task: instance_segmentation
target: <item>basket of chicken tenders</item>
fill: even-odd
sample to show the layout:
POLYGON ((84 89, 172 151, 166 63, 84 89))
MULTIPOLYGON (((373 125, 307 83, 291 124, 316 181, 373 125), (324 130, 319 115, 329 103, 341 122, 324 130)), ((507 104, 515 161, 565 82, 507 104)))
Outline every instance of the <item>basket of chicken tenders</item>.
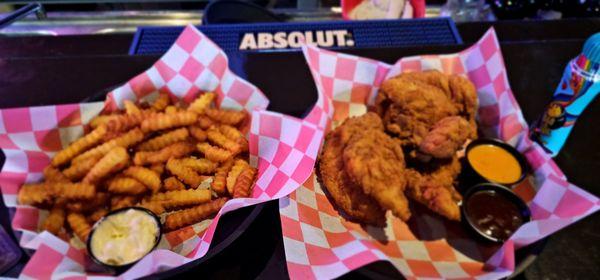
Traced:
POLYGON ((552 159, 535 143, 528 138, 528 128, 510 88, 499 44, 494 31, 490 30, 474 45, 459 53, 443 55, 427 55, 403 58, 393 65, 369 59, 306 46, 303 51, 319 94, 318 105, 322 104, 328 117, 328 129, 312 176, 288 197, 280 199, 280 212, 288 272, 293 279, 333 278, 376 261, 388 261, 406 278, 503 278, 515 271, 515 252, 598 210, 600 206, 598 198, 569 183, 552 159))
MULTIPOLYGON (((221 215, 239 208, 283 197, 294 190, 310 176, 323 135, 325 119, 299 119, 267 111, 268 100, 257 88, 230 72, 225 53, 193 26, 187 26, 167 53, 149 69, 109 93, 105 102, 7 109, 0 110, 0 146, 7 159, 0 174, 0 185, 5 204, 12 209, 12 225, 21 245, 31 256, 21 274, 23 278, 111 277, 136 278, 182 265, 206 255, 221 215)), ((322 111, 317 105, 312 111, 322 111)))

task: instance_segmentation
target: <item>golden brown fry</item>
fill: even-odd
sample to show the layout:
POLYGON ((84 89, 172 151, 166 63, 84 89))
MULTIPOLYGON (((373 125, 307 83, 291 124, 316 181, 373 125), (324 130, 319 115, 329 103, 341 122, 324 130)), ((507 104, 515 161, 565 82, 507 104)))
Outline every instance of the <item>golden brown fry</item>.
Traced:
POLYGON ((180 211, 167 215, 165 222, 165 231, 171 231, 190 225, 197 223, 210 216, 218 212, 228 199, 225 198, 220 198, 213 201, 191 208, 180 211))
POLYGON ((172 158, 167 161, 166 167, 169 172, 174 175, 183 182, 189 186, 193 188, 197 188, 205 179, 204 177, 200 175, 190 168, 185 166, 177 159, 172 158))
POLYGON ((255 177, 257 172, 255 168, 248 166, 240 173, 238 177, 233 188, 233 195, 232 193, 233 198, 247 197, 251 196, 254 184, 255 177))
POLYGON ((151 108, 155 111, 163 111, 170 103, 170 98, 168 94, 163 92, 160 92, 156 100, 152 103, 151 108))
POLYGON ((107 126, 100 126, 93 131, 71 143, 68 147, 58 152, 52 160, 51 163, 54 167, 60 166, 66 163, 75 157, 82 152, 91 147, 97 144, 103 137, 107 130, 107 126))
POLYGON ((195 112, 199 114, 203 114, 206 109, 210 106, 216 96, 215 94, 211 92, 207 92, 200 96, 196 99, 189 105, 188 110, 195 112))
POLYGON ((161 135, 146 141, 140 144, 137 148, 138 151, 156 151, 174 143, 186 140, 190 134, 186 128, 180 128, 165 133, 161 135))
POLYGON ((164 180, 164 188, 166 191, 181 190, 185 190, 185 185, 175 177, 173 176, 171 176, 164 180))
POLYGON ((124 168, 128 164, 129 160, 129 156, 125 148, 121 147, 116 147, 109 152, 103 157, 99 160, 83 179, 83 183, 89 183, 94 184, 98 182, 103 178, 111 173, 115 172, 124 168))
POLYGON ((76 213, 69 213, 67 217, 68 224, 75 234, 81 241, 85 243, 86 242, 88 237, 91 230, 91 226, 90 225, 82 214, 76 213))
POLYGON ((147 201, 140 203, 138 206, 149 210, 154 213, 154 214, 159 215, 165 212, 166 211, 162 204, 162 202, 158 201, 147 201))
POLYGON ((126 131, 130 129, 139 125, 145 117, 149 115, 142 111, 139 115, 112 115, 108 118, 106 118, 105 124, 109 131, 126 131))
POLYGON ((237 125, 241 123, 246 117, 246 113, 243 111, 229 110, 225 109, 221 109, 207 108, 204 113, 213 120, 220 123, 230 125, 237 125))
POLYGON ((211 200, 211 194, 210 190, 206 189, 190 189, 188 190, 179 190, 160 193, 155 194, 150 197, 149 201, 160 201, 165 209, 172 209, 201 204, 207 202, 211 200))
POLYGON ((197 148, 200 152, 204 154, 206 158, 212 161, 217 162, 224 162, 232 158, 233 156, 231 152, 230 151, 213 146, 207 143, 198 143, 197 148))
POLYGON ((160 187, 160 176, 150 169, 138 166, 131 166, 123 172, 123 174, 130 177, 135 179, 140 182, 146 186, 154 193, 159 191, 160 187))
POLYGON ((222 124, 218 126, 219 131, 224 135, 231 140, 236 140, 240 138, 245 138, 242 132, 241 132, 236 128, 232 126, 224 124, 222 124))
POLYGON ((197 123, 200 128, 205 130, 210 128, 211 127, 217 123, 210 118, 206 116, 202 115, 198 117, 198 119, 197 123))
POLYGON ((237 159, 229 172, 227 176, 226 183, 227 190, 230 195, 233 195, 234 191, 234 186, 238 177, 244 169, 245 169, 249 166, 247 162, 241 159, 237 159))
POLYGON ((134 206, 137 202, 138 198, 134 196, 129 196, 125 195, 123 196, 113 196, 111 199, 111 211, 123 208, 128 207, 134 206))
POLYGON ((227 194, 226 186, 226 182, 227 176, 231 169, 234 163, 234 161, 233 160, 229 160, 225 162, 219 167, 218 167, 211 185, 211 189, 220 195, 224 195, 227 194))
POLYGON ((164 164, 160 163, 155 163, 157 164, 153 164, 148 168, 151 169, 153 171, 160 177, 164 172, 165 167, 164 164))
POLYGON ((189 126, 188 129, 191 136, 195 139, 200 142, 202 142, 206 141, 207 135, 205 131, 201 128, 197 126, 189 126))
POLYGON ((209 174, 213 172, 217 168, 217 164, 207 159, 202 158, 198 159, 198 158, 189 157, 187 158, 181 158, 179 161, 182 165, 202 174, 209 174))
POLYGON ((174 114, 181 111, 181 109, 176 106, 172 105, 168 106, 167 106, 164 111, 167 114, 174 114))
POLYGON ((76 162, 72 162, 71 166, 63 170, 64 175, 69 179, 75 181, 82 179, 92 168, 101 158, 101 156, 95 156, 76 162))
POLYGON ((60 231, 64 224, 65 218, 65 212, 63 208, 55 206, 51 210, 48 216, 44 221, 42 225, 42 230, 45 230, 55 235, 58 235, 59 231, 60 231))
POLYGON ((57 182, 55 183, 48 183, 48 187, 51 191, 52 195, 67 200, 85 200, 93 198, 96 194, 96 188, 94 185, 86 183, 73 183, 57 182))
POLYGON ((24 184, 20 189, 18 195, 18 200, 19 204, 23 204, 37 206, 42 206, 51 203, 53 199, 52 192, 45 183, 38 183, 36 184, 24 184))
POLYGON ((87 218, 90 223, 91 224, 93 225, 94 224, 103 217, 109 212, 107 209, 103 208, 98 208, 98 209, 91 213, 87 218))
POLYGON ((142 113, 142 112, 138 106, 130 100, 124 100, 123 105, 124 103, 125 110, 127 115, 141 115, 142 113))
POLYGON ((146 132, 162 130, 177 127, 191 125, 197 121, 197 114, 193 112, 187 111, 183 111, 172 114, 160 113, 143 120, 141 126, 142 131, 146 132))
MULTIPOLYGON (((97 192, 95 196, 88 200, 70 201, 67 202, 65 199, 59 198, 64 201, 64 207, 71 212, 88 212, 98 208, 104 207, 108 203, 109 199, 109 194, 102 192, 97 192)), ((59 204, 58 198, 56 204, 59 204)))
POLYGON ((110 151, 118 147, 128 148, 133 145, 143 140, 144 134, 139 128, 135 128, 119 137, 109 141, 90 150, 80 155, 73 159, 73 163, 78 162, 78 163, 86 159, 93 157, 101 157, 105 155, 110 151))
POLYGON ((217 129, 209 129, 207 132, 207 136, 210 142, 225 149, 229 151, 234 155, 238 154, 241 150, 241 149, 240 145, 236 142, 232 140, 231 140, 224 135, 220 133, 217 129))
POLYGON ((146 152, 148 151, 137 152, 134 156, 134 163, 137 165, 145 165, 161 163, 167 162, 169 158, 179 158, 188 155, 194 151, 194 146, 187 142, 178 142, 165 147, 158 151, 146 152))
POLYGON ((89 123, 90 127, 94 129, 98 127, 103 124, 107 124, 109 120, 116 118, 116 115, 98 115, 91 119, 89 123))
POLYGON ((102 140, 103 143, 105 143, 122 136, 126 132, 118 131, 108 131, 104 136, 102 140))
POLYGON ((59 170, 51 165, 48 165, 43 171, 44 176, 46 181, 51 182, 70 182, 69 178, 59 170))
POLYGON ((143 184, 136 180, 132 178, 126 177, 118 177, 109 181, 108 186, 108 191, 112 193, 118 194, 137 195, 143 193, 148 189, 143 184))

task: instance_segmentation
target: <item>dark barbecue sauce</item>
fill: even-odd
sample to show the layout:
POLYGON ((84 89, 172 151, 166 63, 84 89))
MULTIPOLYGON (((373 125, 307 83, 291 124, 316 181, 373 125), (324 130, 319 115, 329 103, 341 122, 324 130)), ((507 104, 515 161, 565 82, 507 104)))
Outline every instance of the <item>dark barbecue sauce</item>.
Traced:
POLYGON ((517 206, 503 195, 493 191, 479 191, 470 196, 467 202, 467 215, 476 228, 483 233, 487 235, 504 241, 508 239, 523 223, 524 219, 517 206))

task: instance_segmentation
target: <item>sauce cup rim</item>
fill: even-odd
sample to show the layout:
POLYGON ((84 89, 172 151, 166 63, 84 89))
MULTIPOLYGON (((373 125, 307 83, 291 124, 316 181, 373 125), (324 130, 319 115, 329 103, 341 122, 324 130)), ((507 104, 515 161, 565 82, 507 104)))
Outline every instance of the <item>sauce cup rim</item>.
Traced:
POLYGON ((509 186, 518 184, 524 180, 529 172, 529 166, 527 161, 523 154, 520 153, 516 148, 505 142, 499 139, 490 137, 484 138, 479 138, 472 141, 468 144, 465 150, 465 155, 464 155, 466 163, 469 165, 470 169, 482 178, 491 183, 505 186, 509 186), (468 157, 470 150, 474 147, 485 144, 489 144, 497 146, 505 150, 511 154, 515 158, 519 164, 521 168, 521 174, 517 180, 513 182, 506 183, 498 182, 492 180, 485 177, 475 170, 471 164, 468 157))
POLYGON ((94 223, 91 230, 88 238, 86 242, 86 247, 88 254, 92 260, 96 263, 105 267, 116 271, 120 271, 131 266, 136 263, 144 257, 155 249, 159 244, 162 237, 163 229, 160 219, 157 215, 148 209, 136 206, 130 206, 110 211, 100 219, 94 223), (151 249, 147 253, 136 260, 125 264, 117 265, 113 265, 105 263, 100 260, 96 257, 91 249, 91 242, 94 234, 99 224, 105 220, 108 217, 119 213, 128 211, 129 210, 133 210, 142 211, 151 216, 155 221, 158 227, 158 231, 155 242, 151 249))
POLYGON ((523 217, 523 223, 521 226, 531 221, 531 210, 524 200, 519 197, 516 193, 506 186, 495 183, 479 183, 470 188, 463 196, 463 198, 461 210, 462 218, 468 225, 472 229, 480 236, 490 241, 501 243, 507 241, 486 234, 477 228, 468 214, 467 203, 471 196, 478 192, 487 191, 502 192, 509 201, 518 207, 523 217))

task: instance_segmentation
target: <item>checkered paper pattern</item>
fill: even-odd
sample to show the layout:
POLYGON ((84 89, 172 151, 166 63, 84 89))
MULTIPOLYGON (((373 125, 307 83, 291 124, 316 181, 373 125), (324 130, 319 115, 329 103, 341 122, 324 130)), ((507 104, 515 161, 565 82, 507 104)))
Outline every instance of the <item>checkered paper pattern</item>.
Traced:
POLYGON ((171 49, 149 69, 108 94, 104 102, 8 109, 0 110, 0 147, 6 156, 6 161, 0 173, 0 188, 5 203, 13 213, 12 228, 21 234, 20 245, 34 252, 20 277, 25 279, 104 278, 112 277, 103 273, 86 256, 85 250, 75 242, 68 242, 47 232, 38 232, 38 226, 47 215, 48 211, 17 204, 16 198, 21 185, 26 182, 34 182, 41 179, 44 167, 48 165, 53 154, 83 134, 90 119, 103 111, 108 112, 120 108, 124 100, 153 99, 159 91, 169 93, 172 99, 189 102, 202 92, 211 91, 218 95, 217 102, 220 107, 244 110, 251 115, 249 126, 250 163, 258 167, 259 173, 251 198, 229 200, 212 221, 207 221, 165 234, 158 248, 118 278, 132 279, 178 266, 203 256, 208 250, 215 230, 221 215, 239 208, 283 197, 289 194, 308 178, 312 171, 323 136, 327 119, 323 106, 317 104, 306 119, 299 119, 265 110, 269 102, 259 89, 232 73, 228 67, 227 57, 216 45, 191 25, 186 27, 171 49))
POLYGON ((303 50, 321 100, 335 111, 330 116, 328 127, 335 126, 348 117, 366 113, 367 105, 372 104, 382 81, 403 72, 436 69, 446 73, 459 74, 468 77, 476 86, 479 98, 478 123, 486 135, 499 138, 517 147, 526 156, 534 173, 513 190, 528 202, 533 216, 533 221, 525 224, 501 247, 491 248, 477 243, 460 224, 448 221, 412 203, 413 219, 405 223, 388 214, 386 228, 365 227, 342 218, 325 195, 314 174, 311 178, 288 197, 280 199, 280 216, 289 275, 293 279, 334 278, 372 262, 382 260, 390 262, 408 279, 441 278, 461 278, 494 279, 509 276, 515 269, 514 251, 538 240, 600 209, 599 199, 568 182, 558 167, 542 149, 528 138, 528 128, 510 88, 501 52, 495 32, 492 28, 473 46, 459 53, 444 55, 427 55, 403 58, 393 65, 368 59, 305 46, 303 50))

